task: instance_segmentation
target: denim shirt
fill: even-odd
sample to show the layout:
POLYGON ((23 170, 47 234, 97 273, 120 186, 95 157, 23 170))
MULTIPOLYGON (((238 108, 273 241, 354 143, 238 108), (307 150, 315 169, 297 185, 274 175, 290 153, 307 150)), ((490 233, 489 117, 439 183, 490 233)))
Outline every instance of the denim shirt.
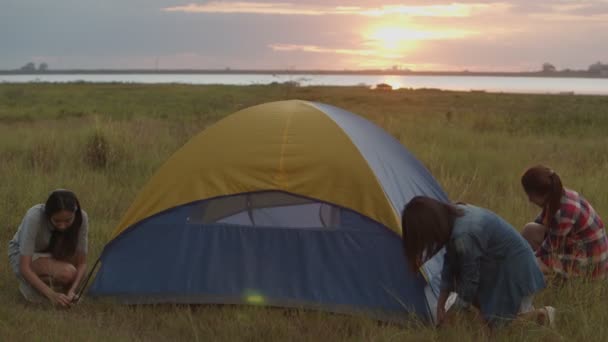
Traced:
POLYGON ((455 291, 459 296, 454 305, 458 308, 466 308, 475 302, 480 308, 484 316, 490 320, 496 317, 510 317, 516 315, 523 298, 532 294, 544 287, 544 280, 536 261, 531 247, 513 227, 500 217, 488 210, 470 205, 458 205, 464 212, 464 216, 456 218, 450 239, 446 246, 446 252, 442 271, 441 290, 455 291))

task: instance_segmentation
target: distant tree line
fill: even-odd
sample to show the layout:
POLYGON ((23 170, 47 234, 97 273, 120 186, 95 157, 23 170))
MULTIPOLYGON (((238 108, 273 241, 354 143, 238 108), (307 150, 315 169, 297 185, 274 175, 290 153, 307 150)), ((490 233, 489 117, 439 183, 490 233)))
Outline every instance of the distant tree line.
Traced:
MULTIPOLYGON (((532 73, 557 76, 561 75, 568 76, 593 76, 608 77, 608 63, 603 63, 599 61, 587 67, 587 70, 576 70, 568 69, 558 70, 554 64, 547 62, 543 63, 540 71, 532 72, 532 73)), ((17 73, 39 73, 50 72, 49 66, 46 62, 42 62, 37 65, 33 62, 30 62, 17 69, 2 72, 17 73)), ((406 68, 402 68, 395 64, 391 69, 392 71, 407 72, 416 72, 406 68)), ((226 68, 225 71, 232 71, 231 68, 226 68)), ((522 72, 522 74, 527 74, 531 72, 522 72)), ((463 73, 469 73, 466 69, 463 73)), ((62 71, 56 70, 53 72, 60 72, 62 71)), ((191 71, 196 72, 196 69, 191 71)))
POLYGON ((576 70, 566 69, 559 71, 557 69, 553 64, 547 62, 542 64, 541 72, 547 74, 561 72, 561 73, 578 72, 585 72, 592 75, 604 76, 608 76, 608 63, 605 64, 599 61, 595 63, 590 65, 587 70, 576 70))
POLYGON ((36 71, 43 72, 48 70, 48 64, 44 62, 40 63, 37 68, 35 64, 36 63, 30 62, 18 69, 21 71, 28 72, 32 72, 36 71))

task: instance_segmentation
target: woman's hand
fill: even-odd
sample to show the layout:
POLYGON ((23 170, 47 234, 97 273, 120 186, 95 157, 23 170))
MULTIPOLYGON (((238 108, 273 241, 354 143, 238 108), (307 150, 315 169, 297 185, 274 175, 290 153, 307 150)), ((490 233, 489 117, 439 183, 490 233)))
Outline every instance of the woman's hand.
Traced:
POLYGON ((66 308, 70 307, 71 303, 71 301, 68 296, 68 295, 62 293, 56 292, 51 290, 51 291, 47 296, 47 297, 51 302, 54 305, 58 305, 62 307, 66 308))
POLYGON ((446 315, 445 305, 450 292, 446 290, 442 290, 440 293, 437 304, 437 310, 436 314, 437 324, 439 326, 441 326, 445 319, 446 315))
POLYGON ((437 306, 437 325, 440 326, 442 325, 445 320, 446 316, 446 312, 444 307, 442 306, 437 306))
POLYGON ((67 294, 67 296, 71 303, 77 303, 80 298, 79 297, 76 293, 75 290, 71 289, 70 289, 67 294))

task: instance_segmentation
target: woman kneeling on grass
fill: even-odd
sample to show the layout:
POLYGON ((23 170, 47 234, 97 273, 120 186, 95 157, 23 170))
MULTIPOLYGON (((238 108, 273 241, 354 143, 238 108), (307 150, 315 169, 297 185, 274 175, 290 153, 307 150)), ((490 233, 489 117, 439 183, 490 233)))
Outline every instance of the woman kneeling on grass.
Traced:
POLYGON ((526 224, 522 233, 534 250, 542 271, 547 275, 556 275, 563 279, 573 276, 589 276, 593 278, 605 278, 608 273, 608 242, 602 220, 592 207, 581 195, 574 191, 563 187, 560 177, 550 168, 543 166, 536 166, 527 170, 522 177, 521 181, 530 201, 540 207, 542 211, 534 222, 526 224))
POLYGON ((22 295, 30 302, 43 302, 45 297, 54 304, 68 308, 76 299, 76 293, 78 286, 86 271, 87 238, 88 232, 88 216, 81 208, 78 200, 73 192, 60 189, 52 192, 45 204, 38 204, 29 209, 9 245, 8 249, 10 264, 19 281, 19 289, 22 295))
POLYGON ((549 306, 536 310, 532 305, 534 294, 545 287, 545 283, 530 246, 514 228, 501 218, 488 210, 471 205, 461 204, 454 205, 441 202, 427 197, 415 197, 405 207, 402 215, 403 241, 405 254, 413 269, 417 269, 442 248, 446 248, 442 272, 441 289, 437 307, 437 319, 439 326, 446 321, 445 303, 451 291, 459 295, 449 311, 460 311, 479 310, 483 322, 494 328, 518 317, 533 320, 541 324, 553 325, 555 309, 549 306))

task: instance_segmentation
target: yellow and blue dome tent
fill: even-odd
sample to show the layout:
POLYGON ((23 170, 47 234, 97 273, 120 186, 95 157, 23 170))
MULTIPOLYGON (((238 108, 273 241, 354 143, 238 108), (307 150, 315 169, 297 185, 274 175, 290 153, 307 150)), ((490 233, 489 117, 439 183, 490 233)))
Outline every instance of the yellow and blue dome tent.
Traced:
POLYGON ((446 195, 423 165, 395 139, 367 120, 341 109, 321 103, 291 100, 253 106, 230 115, 195 136, 164 163, 141 190, 122 218, 101 254, 101 266, 89 291, 91 295, 113 297, 124 303, 191 303, 262 304, 271 306, 315 308, 338 312, 367 312, 382 315, 413 313, 425 319, 433 319, 440 263, 421 271, 407 269, 401 242, 400 211, 413 196, 423 195, 446 201, 446 195))

